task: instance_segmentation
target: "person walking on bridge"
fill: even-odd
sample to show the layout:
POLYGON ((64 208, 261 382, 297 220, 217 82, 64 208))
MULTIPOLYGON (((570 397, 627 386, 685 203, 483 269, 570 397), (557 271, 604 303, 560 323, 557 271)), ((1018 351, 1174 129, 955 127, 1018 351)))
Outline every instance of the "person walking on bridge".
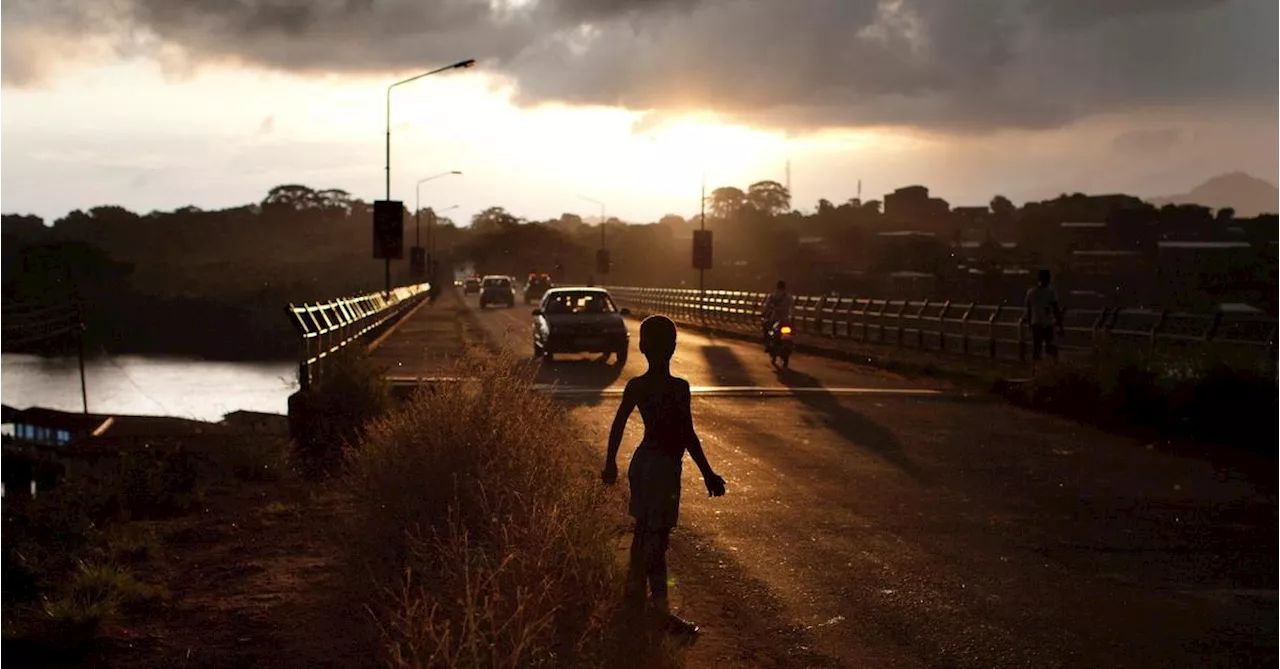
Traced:
POLYGON ((1031 330, 1033 347, 1032 354, 1032 368, 1034 373, 1035 364, 1041 360, 1042 354, 1047 353, 1053 360, 1057 361, 1057 348, 1054 342, 1055 329, 1060 336, 1063 332, 1063 320, 1062 313, 1056 292, 1051 285, 1051 273, 1047 268, 1038 271, 1038 284, 1027 291, 1025 301, 1025 319, 1031 330))
POLYGON ((764 339, 764 349, 767 354, 769 347, 768 341, 773 323, 790 323, 792 311, 794 304, 794 296, 789 293, 785 280, 779 280, 776 285, 776 290, 767 297, 762 306, 763 329, 764 339))
POLYGON ((662 315, 645 318, 640 327, 640 350, 649 362, 648 370, 627 383, 609 435, 608 450, 601 476, 604 484, 610 486, 616 483, 618 474, 616 461, 627 421, 634 409, 639 408, 644 425, 643 438, 631 458, 628 474, 630 489, 629 510, 635 521, 624 599, 625 612, 634 616, 644 612, 646 579, 649 591, 649 614, 656 623, 670 633, 696 634, 697 626, 670 613, 668 600, 666 553, 669 547, 670 535, 678 520, 683 455, 687 450, 702 474, 709 495, 715 497, 725 495, 725 481, 711 469, 693 425, 689 382, 670 373, 670 362, 675 350, 677 332, 674 322, 662 315))

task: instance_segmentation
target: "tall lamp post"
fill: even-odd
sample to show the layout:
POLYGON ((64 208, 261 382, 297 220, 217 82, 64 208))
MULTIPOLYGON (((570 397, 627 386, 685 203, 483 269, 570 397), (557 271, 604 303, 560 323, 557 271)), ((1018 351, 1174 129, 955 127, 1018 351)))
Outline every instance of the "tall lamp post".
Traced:
MULTIPOLYGON (((477 62, 473 59, 467 59, 450 65, 416 75, 390 84, 386 89, 386 97, 385 170, 385 199, 390 202, 391 194, 391 168, 390 164, 391 146, 391 93, 394 88, 429 76, 451 70, 470 68, 477 62)), ((384 261, 385 279, 385 290, 388 297, 390 292, 391 282, 390 258, 386 257, 384 261)))
MULTIPOLYGON (((605 228, 606 226, 606 208, 604 203, 598 200, 583 195, 579 195, 580 198, 586 201, 594 203, 600 207, 600 240, 601 244, 596 263, 608 262, 600 259, 605 256, 606 250, 605 228)), ((596 270, 601 272, 603 268, 598 265, 596 270)), ((594 279, 588 283, 595 284, 594 279)))
POLYGON ((438 262, 437 237, 438 235, 438 220, 439 214, 449 211, 457 209, 460 205, 453 205, 437 211, 433 210, 431 218, 428 223, 428 247, 430 260, 428 264, 428 271, 431 272, 431 276, 435 279, 435 266, 438 262))
MULTIPOLYGON (((456 175, 462 175, 461 171, 454 170, 441 173, 421 179, 416 183, 415 190, 415 251, 412 253, 420 253, 417 249, 421 249, 420 224, 421 212, 420 197, 421 187, 423 183, 447 176, 456 175)), ((425 264, 428 269, 430 268, 430 259, 429 255, 425 264)), ((428 237, 430 241, 430 227, 428 237)))
POLYGON ((579 195, 580 198, 586 201, 594 203, 600 207, 600 219, 601 241, 601 249, 605 249, 605 234, 606 212, 606 208, 604 203, 598 200, 583 195, 579 195))
MULTIPOLYGON (((706 194, 706 170, 704 169, 701 176, 701 182, 700 213, 699 217, 700 227, 700 231, 705 231, 705 206, 707 197, 706 194)), ((705 268, 699 267, 699 318, 705 320, 704 310, 705 300, 705 268)))

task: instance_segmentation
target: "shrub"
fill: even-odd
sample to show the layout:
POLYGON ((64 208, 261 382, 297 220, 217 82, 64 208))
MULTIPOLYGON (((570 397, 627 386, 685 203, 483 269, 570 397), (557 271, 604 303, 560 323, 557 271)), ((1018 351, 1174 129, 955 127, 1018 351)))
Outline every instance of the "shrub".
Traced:
POLYGON ((1023 390, 1025 401, 1032 406, 1046 409, 1072 416, 1084 416, 1095 410, 1099 404, 1100 392, 1098 381, 1089 369, 1068 365, 1053 365, 1041 368, 1023 390))
POLYGON ((1202 442, 1238 446, 1275 453, 1276 436, 1274 418, 1278 401, 1275 374, 1267 364, 1212 356, 1187 350, 1175 354, 1145 351, 1109 351, 1099 356, 1091 365, 1065 364, 1043 366, 1029 383, 1016 391, 1006 384, 994 384, 992 388, 1021 403, 1105 425, 1121 421, 1159 430, 1171 436, 1188 437, 1202 442))
POLYGON ((359 449, 350 452, 348 484, 358 506, 351 558, 383 598, 371 604, 382 625, 385 650, 392 665, 405 667, 580 666, 602 665, 607 636, 605 631, 620 584, 614 548, 619 530, 615 493, 598 484, 597 464, 568 413, 551 400, 532 391, 532 374, 508 359, 467 369, 478 382, 420 391, 407 405, 370 424, 359 449))
POLYGON ((341 463, 344 449, 357 441, 366 424, 371 420, 385 413, 391 407, 392 401, 389 384, 385 380, 383 372, 368 355, 356 347, 348 346, 336 353, 327 362, 324 375, 304 394, 308 419, 303 424, 304 433, 298 436, 298 454, 305 471, 312 476, 333 473, 341 463))

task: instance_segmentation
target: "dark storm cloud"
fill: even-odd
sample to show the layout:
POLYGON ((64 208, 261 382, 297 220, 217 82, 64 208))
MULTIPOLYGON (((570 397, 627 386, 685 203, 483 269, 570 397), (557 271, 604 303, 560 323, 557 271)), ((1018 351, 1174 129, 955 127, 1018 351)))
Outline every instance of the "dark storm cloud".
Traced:
POLYGON ((296 72, 382 73, 430 66, 466 57, 478 57, 487 69, 512 76, 519 101, 618 105, 659 112, 710 109, 747 122, 794 128, 889 124, 950 131, 1054 127, 1091 114, 1173 105, 1277 105, 1277 68, 1273 45, 1278 3, 1271 0, 646 0, 207 0, 7 0, 3 5, 5 83, 33 81, 58 54, 50 37, 101 33, 123 53, 146 53, 160 45, 181 47, 195 60, 228 60, 296 72), (10 49, 11 35, 23 49, 10 49))

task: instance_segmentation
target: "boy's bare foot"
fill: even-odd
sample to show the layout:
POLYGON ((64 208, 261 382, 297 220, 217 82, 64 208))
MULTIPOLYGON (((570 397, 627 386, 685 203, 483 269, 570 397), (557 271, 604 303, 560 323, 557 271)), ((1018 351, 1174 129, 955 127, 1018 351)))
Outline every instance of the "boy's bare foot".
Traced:
POLYGON ((674 614, 667 614, 664 631, 673 634, 689 636, 694 636, 698 634, 699 628, 697 625, 674 614))

